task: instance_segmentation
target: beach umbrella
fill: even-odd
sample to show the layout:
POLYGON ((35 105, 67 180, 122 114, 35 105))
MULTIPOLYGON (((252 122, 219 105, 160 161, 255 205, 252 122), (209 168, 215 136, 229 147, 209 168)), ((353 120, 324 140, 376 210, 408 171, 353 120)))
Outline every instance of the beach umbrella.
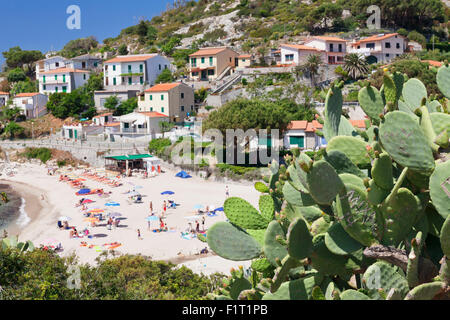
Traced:
POLYGON ((148 221, 159 221, 159 218, 156 216, 150 216, 145 219, 148 221))
POLYGON ((85 199, 82 203, 82 204, 86 204, 93 203, 93 200, 87 199, 85 199))
POLYGON ((61 218, 60 216, 58 220, 62 222, 69 221, 73 219, 71 218, 66 216, 62 216, 61 218))
POLYGON ((98 222, 100 221, 99 219, 94 217, 89 217, 91 218, 87 218, 83 221, 88 222, 92 222, 90 223, 94 222, 98 222))
POLYGON ((122 215, 121 213, 115 212, 113 213, 109 213, 108 216, 114 219, 114 218, 121 217, 122 215))
POLYGON ((94 210, 90 210, 89 213, 95 213, 93 214, 98 213, 103 213, 106 211, 102 209, 92 209, 94 210))
POLYGON ((113 201, 106 203, 105 206, 116 207, 116 206, 120 206, 120 203, 114 202, 113 201))
POLYGON ((224 210, 224 208, 222 207, 215 209, 214 212, 223 212, 224 210))
POLYGON ((161 195, 174 195, 175 193, 171 191, 164 191, 166 192, 162 192, 161 195))
POLYGON ((194 209, 199 210, 199 209, 203 209, 205 207, 203 205, 199 204, 198 204, 194 206, 194 209))

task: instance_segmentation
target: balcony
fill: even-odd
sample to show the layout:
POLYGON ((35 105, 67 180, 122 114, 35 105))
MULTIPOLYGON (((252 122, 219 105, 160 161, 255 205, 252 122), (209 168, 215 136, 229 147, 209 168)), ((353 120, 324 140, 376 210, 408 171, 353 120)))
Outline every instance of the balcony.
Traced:
POLYGON ((46 79, 45 83, 43 80, 42 83, 44 85, 57 85, 68 84, 69 82, 67 78, 66 81, 61 80, 47 79, 46 79))
POLYGON ((148 134, 148 129, 146 128, 139 128, 134 127, 130 128, 122 128, 121 133, 128 134, 148 134))

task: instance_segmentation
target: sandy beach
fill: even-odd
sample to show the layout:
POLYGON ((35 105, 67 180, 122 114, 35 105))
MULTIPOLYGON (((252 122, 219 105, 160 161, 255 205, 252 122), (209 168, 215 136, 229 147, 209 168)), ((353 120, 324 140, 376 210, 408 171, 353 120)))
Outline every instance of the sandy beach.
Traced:
MULTIPOLYGON (((10 235, 17 234, 20 240, 30 240, 37 246, 44 244, 50 240, 61 243, 63 250, 59 255, 66 256, 75 253, 81 263, 95 264, 95 259, 104 251, 108 250, 105 244, 117 243, 122 245, 114 250, 121 254, 140 254, 151 257, 155 260, 163 260, 185 265, 198 273, 210 274, 216 272, 228 273, 231 268, 241 265, 248 267, 251 262, 234 262, 223 259, 211 253, 207 255, 195 255, 208 245, 195 238, 188 240, 182 237, 181 233, 187 230, 189 221, 195 226, 196 205, 222 207, 226 198, 226 185, 229 186, 230 196, 242 197, 258 208, 259 193, 250 185, 205 181, 195 176, 190 179, 182 179, 175 177, 176 172, 163 168, 164 173, 156 177, 146 179, 135 177, 121 179, 123 185, 116 188, 111 187, 94 180, 87 179, 84 183, 90 189, 102 188, 106 192, 113 192, 107 199, 94 195, 83 197, 95 201, 87 207, 104 209, 108 212, 117 212, 122 214, 119 227, 108 231, 105 221, 101 221, 98 227, 90 227, 80 208, 75 206, 82 197, 75 194, 78 190, 73 188, 67 183, 59 181, 59 175, 48 176, 46 166, 28 163, 20 165, 15 176, 11 177, 2 176, 3 182, 11 185, 25 199, 25 210, 29 218, 26 226, 13 226, 9 229, 10 235), (179 206, 175 209, 168 209, 165 220, 170 232, 155 233, 148 229, 149 204, 152 200, 154 214, 158 216, 162 213, 164 200, 174 200, 179 206), (80 234, 87 226, 94 238, 70 238, 69 230, 61 230, 56 226, 60 216, 67 216, 71 218, 69 226, 75 226, 80 234), (134 188, 133 186, 141 186, 139 193, 143 195, 143 204, 132 203, 126 193, 134 188), (118 202, 121 206, 113 207, 105 206, 110 201, 118 202), (174 196, 160 195, 165 191, 174 191, 174 196), (81 247, 82 241, 95 248, 81 247), (138 239, 137 229, 141 230, 141 239, 138 239)), ((227 220, 223 212, 218 212, 216 217, 206 217, 205 229, 220 221, 227 220)), ((151 229, 159 228, 159 221, 152 221, 151 229)), ((78 170, 77 173, 81 176, 82 170, 78 170)), ((197 221, 201 221, 201 215, 197 221)))

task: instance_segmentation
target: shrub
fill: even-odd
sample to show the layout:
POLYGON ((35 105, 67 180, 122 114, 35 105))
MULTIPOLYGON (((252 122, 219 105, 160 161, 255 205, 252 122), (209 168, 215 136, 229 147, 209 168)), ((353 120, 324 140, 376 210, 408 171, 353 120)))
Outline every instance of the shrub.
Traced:
POLYGON ((41 160, 42 163, 46 163, 47 161, 51 159, 52 155, 51 150, 46 148, 27 148, 23 155, 24 156, 28 159, 37 159, 41 160))
POLYGON ((152 153, 157 154, 157 155, 162 153, 166 147, 168 147, 172 145, 170 139, 153 139, 149 144, 149 152, 152 153))

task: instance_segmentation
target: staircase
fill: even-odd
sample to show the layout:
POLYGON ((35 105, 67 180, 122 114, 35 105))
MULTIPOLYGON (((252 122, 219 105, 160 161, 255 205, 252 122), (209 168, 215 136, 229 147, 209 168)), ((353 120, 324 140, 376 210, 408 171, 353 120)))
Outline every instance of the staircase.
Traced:
POLYGON ((237 72, 224 81, 224 83, 219 86, 214 90, 213 90, 212 94, 216 94, 221 93, 227 90, 237 83, 241 81, 242 77, 242 73, 241 72, 237 72))

